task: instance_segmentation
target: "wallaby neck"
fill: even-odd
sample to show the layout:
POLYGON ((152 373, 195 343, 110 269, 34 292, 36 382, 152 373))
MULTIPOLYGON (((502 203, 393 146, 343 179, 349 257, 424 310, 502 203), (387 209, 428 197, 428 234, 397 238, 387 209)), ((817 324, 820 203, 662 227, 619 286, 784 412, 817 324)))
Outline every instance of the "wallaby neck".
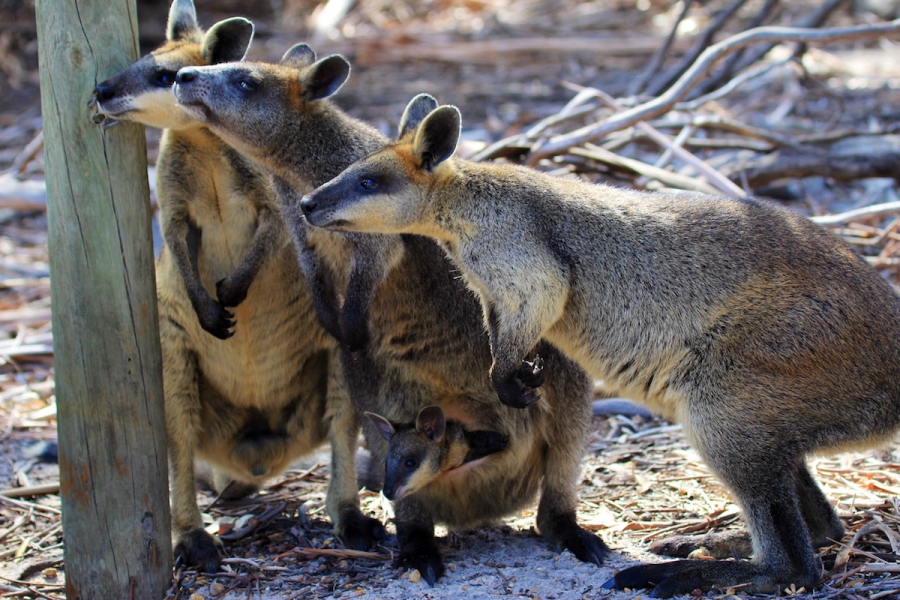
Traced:
POLYGON ((272 171, 298 187, 315 188, 333 179, 352 163, 385 144, 389 141, 375 129, 351 117, 326 100, 305 104, 284 120, 283 126, 273 133, 269 147, 256 151, 256 158, 272 171))

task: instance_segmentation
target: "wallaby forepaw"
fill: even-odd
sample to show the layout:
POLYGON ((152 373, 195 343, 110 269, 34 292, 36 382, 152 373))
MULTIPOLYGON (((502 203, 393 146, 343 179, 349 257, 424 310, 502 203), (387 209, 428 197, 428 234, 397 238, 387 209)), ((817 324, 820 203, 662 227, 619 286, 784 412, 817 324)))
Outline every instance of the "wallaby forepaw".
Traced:
POLYGON ((174 556, 176 563, 189 567, 196 567, 207 573, 217 573, 221 564, 222 545, 221 541, 201 528, 195 528, 181 536, 174 549, 174 556))
POLYGON ((540 396, 535 388, 524 385, 518 374, 514 374, 500 382, 495 382, 494 386, 502 404, 516 408, 525 408, 540 399, 540 396))
POLYGON ((208 307, 202 311, 198 311, 198 317, 202 328, 215 337, 224 340, 229 338, 234 335, 233 329, 236 324, 233 313, 229 311, 221 304, 215 301, 211 301, 208 307))
POLYGON ((523 360, 518 373, 518 378, 526 388, 534 389, 541 386, 545 382, 544 361, 540 356, 535 356, 534 362, 523 360))
POLYGON ((224 307, 235 307, 242 303, 246 298, 248 291, 247 285, 236 285, 231 283, 230 279, 226 278, 221 280, 216 283, 216 293, 219 303, 224 307))
POLYGON ((353 516, 346 515, 342 520, 339 536, 346 547, 357 550, 366 550, 379 542, 387 541, 388 536, 383 524, 378 520, 356 512, 353 516))

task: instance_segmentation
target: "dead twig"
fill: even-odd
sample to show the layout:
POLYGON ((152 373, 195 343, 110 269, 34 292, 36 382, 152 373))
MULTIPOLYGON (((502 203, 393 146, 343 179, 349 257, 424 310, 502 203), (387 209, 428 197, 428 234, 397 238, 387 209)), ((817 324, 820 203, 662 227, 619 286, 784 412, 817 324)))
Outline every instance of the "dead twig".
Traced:
MULTIPOLYGON (((526 162, 533 167, 541 160, 565 151, 574 146, 594 141, 614 132, 658 116, 668 111, 688 93, 704 75, 710 66, 722 57, 752 44, 770 42, 782 43, 787 42, 825 43, 876 38, 900 32, 900 19, 886 23, 830 29, 802 29, 782 27, 764 27, 753 29, 731 37, 706 49, 697 60, 671 88, 657 98, 612 116, 598 123, 586 126, 569 133, 556 136, 533 147, 526 162)), ((491 157, 480 152, 475 159, 482 160, 491 157)))
POLYGON ((652 56, 646 68, 638 79, 637 79, 629 86, 628 95, 633 96, 639 94, 645 87, 650 80, 656 75, 677 34, 679 27, 690 11, 694 0, 686 0, 683 4, 681 12, 675 21, 669 33, 662 44, 652 56))
POLYGON ((747 0, 735 0, 717 14, 713 21, 695 41, 679 63, 668 72, 664 78, 648 88, 648 95, 657 96, 672 85, 685 73, 711 43, 716 33, 721 30, 736 12, 745 4, 747 0))

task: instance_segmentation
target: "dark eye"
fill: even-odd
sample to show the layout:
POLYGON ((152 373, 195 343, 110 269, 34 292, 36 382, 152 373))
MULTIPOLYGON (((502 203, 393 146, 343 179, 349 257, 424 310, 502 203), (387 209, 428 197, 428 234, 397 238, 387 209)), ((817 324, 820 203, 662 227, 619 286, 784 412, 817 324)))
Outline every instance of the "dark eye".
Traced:
POLYGON ((414 458, 408 458, 404 463, 406 468, 409 469, 413 469, 418 465, 418 461, 414 458))
POLYGON ((362 189, 368 191, 372 191, 378 188, 378 184, 370 178, 364 178, 360 180, 359 184, 362 189))
POLYGON ((252 80, 246 79, 241 79, 236 82, 237 87, 238 87, 243 91, 247 92, 252 91, 256 89, 256 85, 252 80))
POLYGON ((162 87, 170 87, 174 85, 176 77, 176 71, 165 70, 163 71, 159 71, 156 75, 156 84, 162 87))

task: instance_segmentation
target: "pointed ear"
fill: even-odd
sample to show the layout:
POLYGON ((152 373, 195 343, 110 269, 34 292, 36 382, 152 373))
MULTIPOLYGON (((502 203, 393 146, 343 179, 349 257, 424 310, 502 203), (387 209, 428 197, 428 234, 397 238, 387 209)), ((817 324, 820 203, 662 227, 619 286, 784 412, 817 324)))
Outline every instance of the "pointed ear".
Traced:
POLYGON ((438 165, 449 157, 455 152, 459 139, 461 128, 461 116, 459 110, 454 106, 446 105, 436 109, 424 118, 417 132, 414 144, 413 153, 420 159, 422 168, 430 172, 438 165))
POLYGON ((167 40, 172 41, 180 40, 188 37, 192 34, 199 32, 199 25, 193 0, 174 0, 170 8, 167 25, 166 36, 167 40))
POLYGON ((416 130, 425 117, 437 108, 438 104, 435 98, 428 94, 423 93, 416 96, 409 102, 401 118, 398 130, 398 139, 416 130))
POLYGON ((427 438, 433 442, 440 442, 446 430, 446 423, 443 411, 439 406, 433 405, 424 408, 419 411, 416 421, 416 429, 421 433, 425 434, 427 438))
POLYGON ((292 66, 296 68, 305 68, 312 64, 316 61, 316 54, 310 46, 304 43, 298 43, 287 50, 281 59, 280 64, 288 66, 292 66))
POLYGON ((328 97, 337 92, 350 75, 350 65, 346 59, 339 55, 333 55, 314 62, 301 77, 307 100, 315 100, 328 97))
POLYGON ((202 43, 201 54, 211 64, 218 64, 243 60, 248 50, 254 34, 254 25, 245 18, 236 17, 219 22, 212 26, 205 35, 202 43))
POLYGON ((392 438, 396 433, 396 431, 391 423, 385 418, 372 412, 366 412, 364 413, 376 427, 386 441, 390 442, 392 438))

